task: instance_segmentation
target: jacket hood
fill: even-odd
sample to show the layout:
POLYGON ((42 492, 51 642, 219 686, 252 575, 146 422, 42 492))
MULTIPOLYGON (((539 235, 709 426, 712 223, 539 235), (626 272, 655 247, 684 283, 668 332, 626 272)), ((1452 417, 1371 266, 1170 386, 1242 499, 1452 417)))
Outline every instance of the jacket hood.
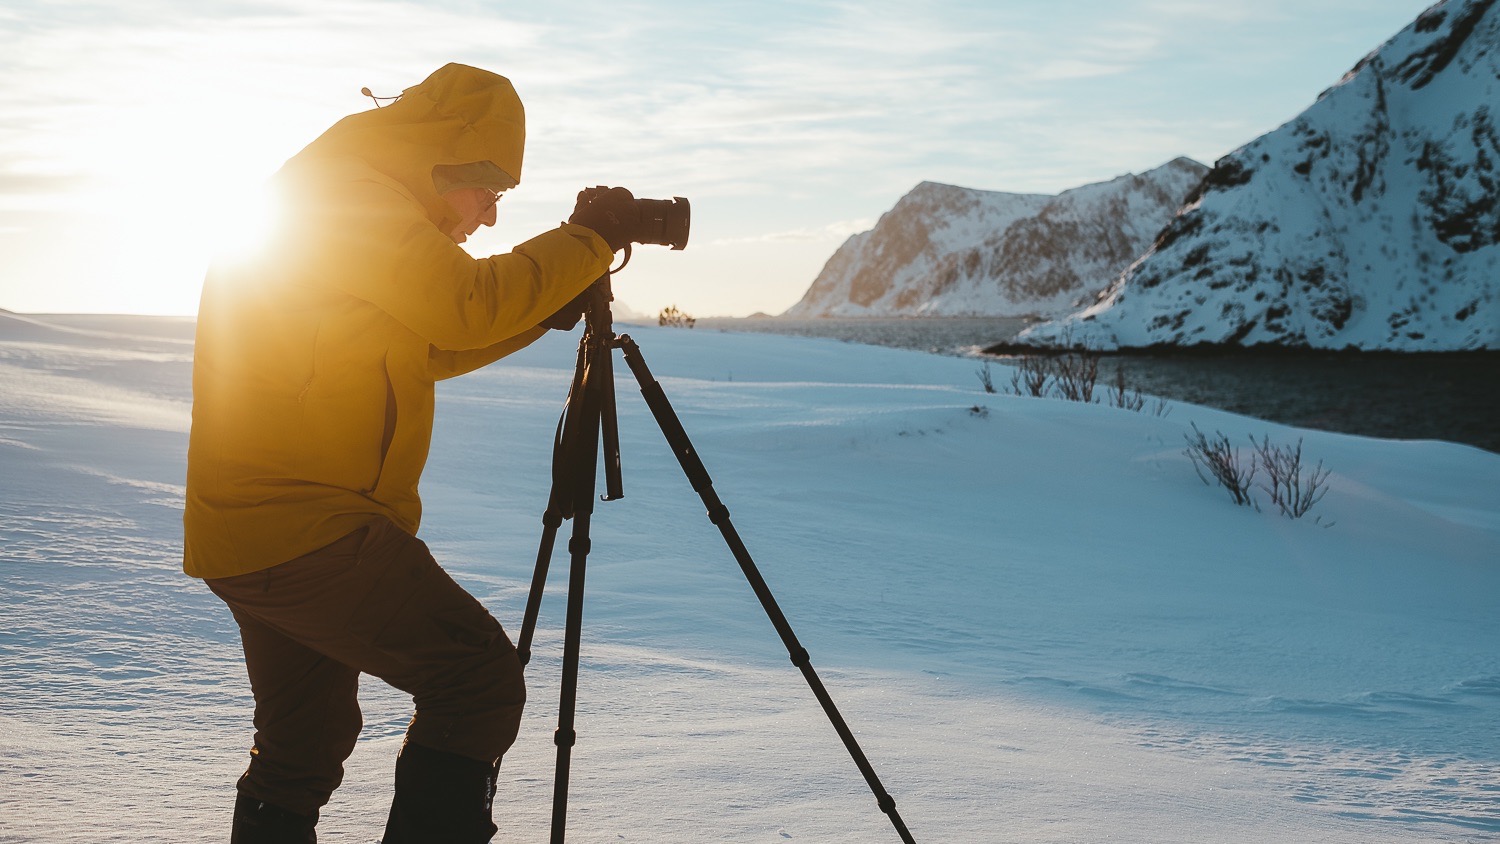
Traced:
POLYGON ((517 182, 521 176, 525 138, 524 108, 510 81, 502 76, 463 64, 449 63, 418 84, 405 90, 395 103, 344 117, 296 155, 289 165, 326 157, 353 156, 402 184, 422 203, 432 221, 440 225, 457 216, 433 187, 432 167, 490 161, 517 182))

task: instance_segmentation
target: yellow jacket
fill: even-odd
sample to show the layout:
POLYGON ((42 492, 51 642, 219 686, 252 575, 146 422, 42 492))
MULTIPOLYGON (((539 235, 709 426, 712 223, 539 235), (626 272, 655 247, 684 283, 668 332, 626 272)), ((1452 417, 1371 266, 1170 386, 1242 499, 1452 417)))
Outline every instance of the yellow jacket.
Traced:
POLYGON ((194 400, 188 459, 184 570, 195 577, 223 577, 264 569, 322 547, 380 515, 415 534, 422 511, 417 488, 431 439, 435 381, 468 372, 526 346, 546 330, 535 327, 605 272, 613 256, 607 244, 589 228, 566 224, 500 255, 475 260, 446 235, 460 219, 431 183, 432 166, 489 160, 519 180, 524 142, 524 113, 508 80, 484 71, 450 63, 390 105, 344 118, 287 163, 271 182, 286 208, 279 229, 254 257, 215 263, 205 282, 198 319, 193 378, 194 400))

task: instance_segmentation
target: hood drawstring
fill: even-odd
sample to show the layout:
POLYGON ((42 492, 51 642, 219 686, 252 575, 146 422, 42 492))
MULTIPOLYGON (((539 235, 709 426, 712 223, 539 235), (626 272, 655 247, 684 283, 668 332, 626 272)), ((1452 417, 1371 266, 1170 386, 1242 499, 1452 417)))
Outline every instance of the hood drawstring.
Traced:
POLYGON ((369 87, 362 87, 360 92, 374 101, 377 108, 383 107, 382 101, 387 101, 394 102, 400 99, 401 95, 390 97, 379 97, 373 94, 369 87))

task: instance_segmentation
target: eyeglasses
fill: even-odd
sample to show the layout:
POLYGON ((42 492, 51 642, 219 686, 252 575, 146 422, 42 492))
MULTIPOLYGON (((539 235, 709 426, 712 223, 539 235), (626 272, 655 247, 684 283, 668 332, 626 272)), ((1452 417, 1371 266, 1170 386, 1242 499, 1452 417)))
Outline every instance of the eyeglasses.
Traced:
POLYGON ((488 194, 488 201, 482 204, 480 208, 481 213, 488 211, 496 205, 502 197, 504 191, 486 191, 488 194))

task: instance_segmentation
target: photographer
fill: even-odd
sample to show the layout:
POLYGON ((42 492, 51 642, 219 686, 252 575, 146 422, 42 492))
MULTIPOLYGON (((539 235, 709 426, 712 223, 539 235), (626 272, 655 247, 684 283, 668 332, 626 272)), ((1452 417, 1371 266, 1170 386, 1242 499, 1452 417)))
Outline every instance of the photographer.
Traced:
POLYGON ((627 191, 597 191, 580 201, 568 223, 523 243, 510 253, 475 259, 457 245, 496 216, 495 202, 520 179, 525 132, 522 105, 507 79, 475 68, 450 63, 388 105, 345 117, 285 164, 271 181, 285 212, 278 227, 258 254, 214 264, 205 282, 197 325, 185 517, 184 569, 226 602, 239 626, 255 706, 252 760, 238 784, 231 840, 236 844, 314 842, 318 813, 340 781, 362 725, 356 694, 361 672, 412 694, 416 710, 396 765, 395 790, 383 842, 483 842, 496 832, 490 814, 499 761, 517 735, 525 693, 516 651, 498 622, 438 566, 417 533, 421 509, 417 488, 431 439, 435 381, 475 370, 533 342, 551 325, 571 325, 571 301, 607 270, 615 252, 639 237, 640 214, 627 191))

